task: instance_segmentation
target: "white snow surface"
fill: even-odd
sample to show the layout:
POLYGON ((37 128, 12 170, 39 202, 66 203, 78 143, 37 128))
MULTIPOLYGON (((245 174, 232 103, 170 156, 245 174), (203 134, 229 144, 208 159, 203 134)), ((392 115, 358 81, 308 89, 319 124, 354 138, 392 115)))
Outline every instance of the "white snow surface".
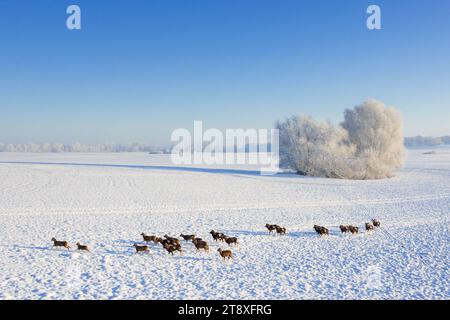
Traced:
POLYGON ((291 174, 260 176, 254 167, 244 166, 237 167, 173 166, 168 155, 130 154, 36 154, 0 153, 0 299, 450 299, 449 263, 450 148, 437 148, 435 154, 423 154, 426 150, 409 151, 406 165, 394 178, 368 181, 357 181, 304 177, 291 174), (132 244, 142 243, 140 233, 177 236, 181 233, 193 233, 210 242, 210 253, 197 253, 192 243, 183 243, 184 255, 169 256, 160 245, 151 244, 151 254, 135 254, 132 244), (216 249, 228 245, 214 242, 209 234, 211 228, 239 238, 240 245, 232 248, 235 260, 223 262, 216 249), (382 227, 372 232, 356 235, 340 234, 339 224, 354 224, 363 227, 371 218, 380 219, 382 227), (283 225, 289 230, 286 236, 270 235, 264 227, 266 223, 283 225), (52 248, 51 237, 70 242, 72 250, 52 248), (315 223, 330 228, 329 237, 318 237, 312 228, 315 223), (73 250, 77 241, 91 246, 92 254, 73 250))

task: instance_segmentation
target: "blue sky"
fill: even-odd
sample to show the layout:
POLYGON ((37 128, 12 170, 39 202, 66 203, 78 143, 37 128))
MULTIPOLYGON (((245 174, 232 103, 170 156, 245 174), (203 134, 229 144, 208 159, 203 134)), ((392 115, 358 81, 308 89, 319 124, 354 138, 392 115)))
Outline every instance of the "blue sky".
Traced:
POLYGON ((337 123, 341 121, 343 110, 372 97, 401 109, 404 117, 406 135, 450 135, 450 0, 407 1, 399 0, 382 1, 344 0, 340 1, 260 0, 74 0, 70 1, 60 0, 0 0, 0 142, 126 143, 135 142, 163 145, 169 141, 172 130, 181 127, 192 128, 193 120, 203 120, 205 127, 230 128, 271 128, 276 120, 294 114, 302 113, 337 123), (82 12, 82 30, 70 31, 66 28, 66 7, 71 4, 80 5, 82 12), (366 28, 366 9, 369 4, 378 4, 382 11, 382 30, 372 31, 366 28))

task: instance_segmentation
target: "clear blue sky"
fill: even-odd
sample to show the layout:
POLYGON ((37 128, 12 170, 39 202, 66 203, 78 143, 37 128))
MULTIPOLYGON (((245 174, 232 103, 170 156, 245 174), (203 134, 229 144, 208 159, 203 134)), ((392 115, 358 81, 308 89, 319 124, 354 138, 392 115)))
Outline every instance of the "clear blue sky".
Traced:
POLYGON ((0 142, 17 143, 26 142, 101 143, 106 142, 127 143, 132 141, 161 145, 169 141, 171 130, 180 127, 191 128, 193 120, 203 120, 206 127, 229 128, 271 128, 275 120, 294 114, 304 113, 337 123, 341 120, 343 110, 372 97, 399 108, 404 116, 406 135, 450 135, 450 0, 405 1, 401 0, 380 1, 348 0, 337 1, 263 0, 68 0, 0 0, 0 142), (382 31, 371 31, 366 28, 366 9, 369 4, 379 4, 382 10, 382 31), (69 4, 78 4, 82 11, 82 31, 69 31, 66 27, 66 9, 69 4))

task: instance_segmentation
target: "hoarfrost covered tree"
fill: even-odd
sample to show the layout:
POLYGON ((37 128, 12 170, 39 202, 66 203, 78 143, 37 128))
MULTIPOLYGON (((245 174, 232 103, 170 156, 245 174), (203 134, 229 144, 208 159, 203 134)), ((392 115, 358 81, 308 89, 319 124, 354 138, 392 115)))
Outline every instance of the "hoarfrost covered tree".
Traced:
POLYGON ((278 122, 277 125, 280 135, 280 161, 281 165, 295 170, 299 173, 305 175, 344 178, 348 176, 346 164, 352 161, 352 155, 354 151, 354 147, 347 144, 347 133, 344 129, 335 127, 332 124, 319 122, 307 116, 295 116, 288 119, 284 122, 278 122))
POLYGON ((369 100, 353 109, 345 111, 345 120, 340 127, 336 127, 329 123, 323 123, 306 116, 292 117, 276 124, 280 134, 280 166, 292 169, 301 174, 315 176, 355 179, 373 179, 389 177, 393 169, 400 167, 403 162, 403 140, 401 114, 393 108, 386 108, 383 103, 373 100, 369 100))
POLYGON ((348 133, 349 142, 355 145, 356 149, 355 157, 357 160, 362 171, 361 179, 372 179, 388 177, 392 175, 392 170, 400 168, 404 160, 404 143, 402 118, 400 112, 391 107, 386 107, 382 102, 372 99, 370 99, 352 109, 347 109, 344 114, 344 121, 341 125, 348 133))

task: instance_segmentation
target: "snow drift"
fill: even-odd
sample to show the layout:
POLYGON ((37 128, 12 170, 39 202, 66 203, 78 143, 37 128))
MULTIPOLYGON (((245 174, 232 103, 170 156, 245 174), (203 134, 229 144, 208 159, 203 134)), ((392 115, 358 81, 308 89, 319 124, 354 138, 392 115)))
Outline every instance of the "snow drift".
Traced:
POLYGON ((401 114, 394 108, 385 106, 382 102, 371 99, 351 109, 344 110, 344 121, 337 127, 331 124, 317 121, 307 116, 294 116, 276 124, 280 132, 280 165, 285 168, 290 168, 303 175, 337 178, 356 179, 377 179, 391 177, 393 170, 400 168, 404 162, 403 128, 401 114))

